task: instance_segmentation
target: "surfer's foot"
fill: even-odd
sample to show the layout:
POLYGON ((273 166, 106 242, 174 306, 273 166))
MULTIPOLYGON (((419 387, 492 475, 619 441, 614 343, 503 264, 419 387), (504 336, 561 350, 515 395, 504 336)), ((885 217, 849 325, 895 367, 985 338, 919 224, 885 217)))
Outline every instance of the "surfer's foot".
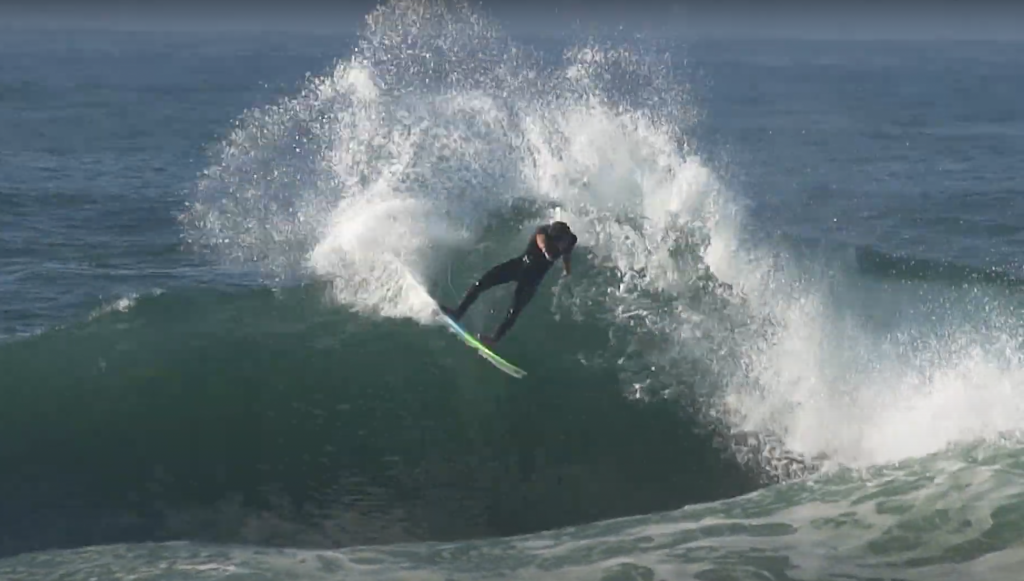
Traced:
POLYGON ((456 311, 448 307, 443 305, 439 305, 439 307, 443 313, 453 320, 457 322, 460 318, 460 317, 456 311))
POLYGON ((488 347, 492 347, 498 342, 492 336, 488 335, 482 335, 484 334, 478 336, 481 343, 488 347))

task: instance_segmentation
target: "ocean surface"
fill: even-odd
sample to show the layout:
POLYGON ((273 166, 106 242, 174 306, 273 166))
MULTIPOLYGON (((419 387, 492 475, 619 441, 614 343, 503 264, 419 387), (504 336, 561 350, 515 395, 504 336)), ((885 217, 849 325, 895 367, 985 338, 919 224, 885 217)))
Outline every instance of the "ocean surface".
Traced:
MULTIPOLYGON (((1024 43, 692 40, 617 34, 536 38, 508 35, 485 15, 397 0, 371 14, 358 35, 4 28, 0 34, 0 569, 1 580, 628 580, 1019 579, 1024 561, 1024 177, 1024 43), (498 352, 529 373, 523 380, 505 376, 438 324, 431 297, 452 304, 485 269, 522 251, 533 227, 559 216, 580 235, 571 277, 555 268, 498 352)), ((495 328, 513 290, 504 286, 483 296, 464 321, 474 333, 495 328)))

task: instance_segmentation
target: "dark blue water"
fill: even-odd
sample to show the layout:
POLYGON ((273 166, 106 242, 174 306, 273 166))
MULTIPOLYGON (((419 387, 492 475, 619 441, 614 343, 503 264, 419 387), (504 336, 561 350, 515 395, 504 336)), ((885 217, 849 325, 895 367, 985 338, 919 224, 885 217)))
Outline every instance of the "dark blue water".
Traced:
POLYGON ((779 231, 859 245, 873 245, 885 251, 988 267, 1019 268, 1021 215, 1015 194, 1022 190, 1021 176, 1008 161, 1022 153, 1022 122, 1016 97, 1019 87, 1012 72, 1024 55, 1021 44, 896 42, 851 43, 838 41, 791 44, 734 43, 696 51, 695 62, 714 81, 707 105, 709 139, 727 147, 730 168, 740 175, 749 198, 779 231))
POLYGON ((352 38, 241 36, 236 34, 14 30, 4 34, 0 120, 5 130, 0 134, 3 251, 1 294, 5 309, 0 332, 5 336, 33 333, 83 317, 106 301, 171 285, 192 285, 210 274, 194 256, 181 252, 181 232, 177 221, 191 184, 207 163, 206 151, 229 131, 234 120, 244 109, 265 104, 297 88, 307 73, 320 73, 351 46, 352 38))

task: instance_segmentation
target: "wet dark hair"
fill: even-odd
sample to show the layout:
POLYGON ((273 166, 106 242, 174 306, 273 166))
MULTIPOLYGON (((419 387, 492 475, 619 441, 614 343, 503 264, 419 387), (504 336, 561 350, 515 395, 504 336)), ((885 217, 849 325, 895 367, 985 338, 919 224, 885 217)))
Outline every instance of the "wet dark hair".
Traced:
POLYGON ((562 221, 557 221, 552 223, 549 232, 552 238, 561 251, 566 252, 575 242, 575 236, 567 224, 562 221))
POLYGON ((571 229, 569 227, 565 222, 561 221, 556 221, 551 224, 550 235, 559 237, 567 235, 571 233, 571 229))

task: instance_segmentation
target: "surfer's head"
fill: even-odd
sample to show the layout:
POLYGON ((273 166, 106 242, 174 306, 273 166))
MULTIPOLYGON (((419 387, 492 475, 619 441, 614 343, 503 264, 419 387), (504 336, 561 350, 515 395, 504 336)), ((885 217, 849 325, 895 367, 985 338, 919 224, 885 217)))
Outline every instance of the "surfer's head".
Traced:
POLYGON ((566 223, 562 221, 556 221, 551 224, 550 230, 550 234, 560 249, 564 252, 570 248, 576 242, 576 237, 566 223))

